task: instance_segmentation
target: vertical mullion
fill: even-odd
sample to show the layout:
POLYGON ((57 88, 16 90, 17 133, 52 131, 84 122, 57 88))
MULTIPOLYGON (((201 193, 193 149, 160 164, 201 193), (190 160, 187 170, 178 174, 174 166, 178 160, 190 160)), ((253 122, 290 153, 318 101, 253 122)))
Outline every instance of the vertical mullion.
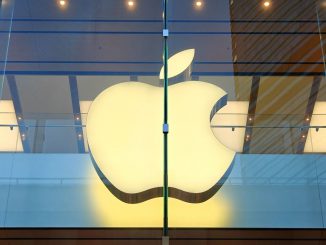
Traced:
POLYGON ((81 119, 80 104, 79 96, 78 91, 77 79, 76 76, 69 76, 69 82, 71 97, 72 106, 74 117, 74 122, 76 134, 78 148, 78 152, 81 153, 85 153, 85 147, 83 137, 83 131, 81 119))
MULTIPOLYGON (((163 129, 164 153, 164 157, 163 162, 164 160, 163 192, 163 203, 164 207, 163 213, 164 211, 163 218, 163 236, 167 237, 168 235, 168 35, 163 35, 164 41, 164 97, 164 124, 163 129)), ((164 0, 164 29, 166 30, 168 29, 167 22, 167 0, 164 0)))

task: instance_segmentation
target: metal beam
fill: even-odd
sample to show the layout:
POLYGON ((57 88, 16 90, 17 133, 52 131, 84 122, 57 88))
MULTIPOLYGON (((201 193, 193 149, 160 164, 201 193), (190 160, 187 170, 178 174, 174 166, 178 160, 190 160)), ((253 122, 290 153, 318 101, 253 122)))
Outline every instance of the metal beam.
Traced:
POLYGON ((321 76, 316 76, 318 77, 314 77, 312 84, 308 101, 304 118, 303 117, 303 122, 299 141, 296 152, 298 154, 302 154, 304 151, 305 146, 309 130, 311 119, 315 105, 315 104, 317 100, 319 90, 322 78, 321 76))
POLYGON ((31 149, 30 145, 28 141, 28 129, 24 121, 24 120, 21 103, 20 99, 17 85, 15 77, 11 75, 8 75, 7 78, 9 88, 14 107, 15 112, 19 130, 20 136, 22 143, 23 149, 25 153, 30 153, 31 149))
POLYGON ((254 76, 253 75, 250 95, 248 112, 247 121, 246 125, 250 127, 246 127, 244 139, 243 153, 249 153, 250 149, 250 145, 252 138, 252 133, 254 124, 257 101, 260 82, 260 77, 258 76, 254 76))
POLYGON ((80 107, 80 103, 78 89, 77 80, 76 76, 69 76, 69 82, 71 97, 72 106, 74 117, 74 122, 76 135, 77 139, 78 151, 80 153, 85 153, 85 148, 83 135, 83 131, 81 117, 80 107))
POLYGON ((43 148, 45 139, 45 132, 46 120, 42 118, 36 120, 36 126, 34 135, 33 148, 33 152, 36 153, 41 153, 43 152, 43 148))

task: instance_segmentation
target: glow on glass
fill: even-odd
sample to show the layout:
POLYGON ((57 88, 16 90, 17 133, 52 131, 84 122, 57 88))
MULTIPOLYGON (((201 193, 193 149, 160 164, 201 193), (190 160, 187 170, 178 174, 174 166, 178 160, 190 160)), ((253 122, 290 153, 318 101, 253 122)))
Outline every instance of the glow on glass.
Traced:
MULTIPOLYGON (((163 198, 156 198, 142 203, 134 204, 128 204, 121 201, 111 194, 106 188, 98 177, 94 169, 89 167, 89 175, 92 180, 88 187, 89 203, 94 213, 93 217, 97 225, 104 227, 162 227, 163 215, 163 198)), ((232 221, 232 203, 227 195, 218 193, 207 201, 199 204, 192 204, 169 198, 169 227, 206 227, 229 227, 232 221)))

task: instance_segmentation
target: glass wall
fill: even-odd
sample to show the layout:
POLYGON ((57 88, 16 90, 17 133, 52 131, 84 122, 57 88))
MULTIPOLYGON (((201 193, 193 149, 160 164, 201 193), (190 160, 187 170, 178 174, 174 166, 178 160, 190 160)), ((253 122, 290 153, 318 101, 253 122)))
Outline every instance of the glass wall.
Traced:
POLYGON ((0 94, 0 226, 5 227, 163 227, 163 193, 164 133, 168 139, 167 153, 169 188, 168 209, 169 227, 294 228, 323 228, 325 207, 326 123, 325 48, 324 44, 326 7, 323 1, 182 0, 165 2, 160 0, 26 0, 2 0, 0 26, 1 87, 0 94), (164 112, 164 84, 168 80, 168 112, 164 112), (164 125, 164 114, 168 119, 168 124, 164 125), (164 60, 165 50, 169 58, 164 60))

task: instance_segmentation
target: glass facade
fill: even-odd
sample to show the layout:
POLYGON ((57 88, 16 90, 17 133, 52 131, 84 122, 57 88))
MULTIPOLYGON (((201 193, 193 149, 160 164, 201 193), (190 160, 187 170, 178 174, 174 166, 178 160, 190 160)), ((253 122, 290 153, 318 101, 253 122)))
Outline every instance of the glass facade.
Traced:
POLYGON ((325 39, 326 2, 315 0, 268 1, 252 0, 179 0, 167 2, 160 0, 0 0, 0 192, 0 227, 133 227, 163 227, 163 187, 164 159, 167 160, 169 185, 168 212, 169 227, 214 228, 325 228, 326 194, 326 122, 325 39), (169 144, 164 145, 164 136, 169 144))

